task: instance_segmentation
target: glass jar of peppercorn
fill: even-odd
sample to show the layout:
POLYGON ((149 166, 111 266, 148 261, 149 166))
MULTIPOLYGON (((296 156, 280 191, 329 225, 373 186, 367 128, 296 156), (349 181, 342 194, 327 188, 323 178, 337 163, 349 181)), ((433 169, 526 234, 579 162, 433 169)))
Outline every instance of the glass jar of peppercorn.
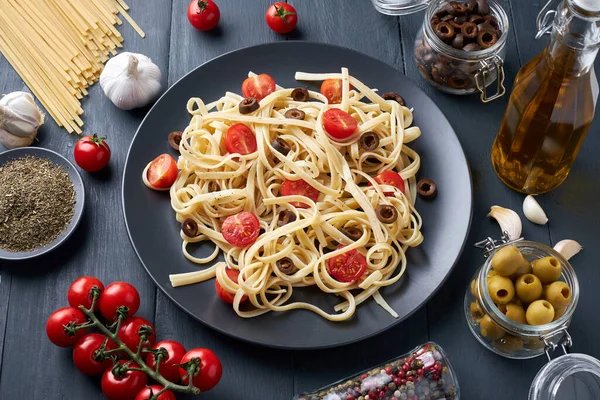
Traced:
POLYGON ((421 75, 438 90, 451 94, 462 95, 480 92, 482 102, 489 102, 505 94, 503 65, 505 56, 509 25, 507 14, 495 0, 469 0, 465 2, 460 1, 434 0, 429 3, 422 28, 418 34, 415 43, 414 58, 421 75), (486 88, 496 81, 496 93, 489 95, 486 88))

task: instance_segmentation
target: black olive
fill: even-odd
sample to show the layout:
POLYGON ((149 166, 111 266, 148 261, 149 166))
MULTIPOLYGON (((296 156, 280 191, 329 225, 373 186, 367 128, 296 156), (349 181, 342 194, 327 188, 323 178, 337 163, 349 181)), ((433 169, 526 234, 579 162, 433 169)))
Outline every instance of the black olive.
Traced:
POLYGON ((219 184, 214 181, 210 181, 208 184, 208 191, 209 193, 213 193, 221 190, 219 184))
POLYGON ((295 108, 289 110, 285 112, 284 117, 289 119, 304 120, 305 116, 305 112, 295 108))
POLYGON ((398 216, 398 213, 395 207, 391 205, 379 205, 376 209, 376 213, 377 217, 381 222, 386 223, 392 223, 396 221, 398 216))
POLYGON ((371 131, 362 134, 359 141, 361 146, 364 150, 371 151, 377 149, 379 146, 379 142, 380 142, 379 138, 377 134, 371 131))
MULTIPOLYGON (((442 22, 436 26, 435 30, 435 34, 441 39, 445 41, 449 41, 450 40, 454 37, 455 33, 455 28, 449 23, 451 22, 442 22)), ((463 28, 466 23, 461 26, 463 26, 463 28)))
POLYGON ((434 199, 437 195, 437 187, 435 183, 430 179, 425 178, 420 180, 417 185, 417 191, 420 196, 425 199, 429 200, 434 199))
POLYGON ((178 131, 172 131, 168 136, 168 141, 171 147, 176 150, 179 151, 179 146, 182 139, 182 132, 178 131))
POLYGON ((470 52, 471 51, 477 51, 481 50, 481 46, 480 46, 476 43, 469 43, 463 47, 463 50, 466 51, 470 52))
POLYGON ((292 260, 288 257, 285 257, 281 259, 276 261, 276 267, 283 273, 287 275, 291 275, 298 271, 298 269, 294 264, 292 260))
POLYGON ((490 14, 490 9, 489 4, 487 0, 476 0, 478 8, 478 12, 483 16, 490 14))
POLYGON ((290 152, 291 148, 288 143, 284 140, 280 138, 276 138, 272 143, 272 147, 277 151, 283 155, 285 156, 290 152))
POLYGON ((294 101, 303 102, 307 102, 309 99, 309 93, 307 89, 298 87, 300 88, 296 88, 292 91, 291 96, 294 101))
POLYGON ((181 228, 184 234, 188 237, 192 238, 198 235, 198 225, 196 221, 191 218, 185 218, 181 224, 181 228))
POLYGON ((278 219, 277 223, 278 227, 281 227, 296 220, 296 216, 295 213, 289 210, 281 210, 278 215, 278 219))
POLYGON ((347 227, 347 228, 340 229, 342 233, 349 238, 354 241, 358 240, 362 237, 363 231, 355 227, 347 227))
POLYGON ((388 93, 384 93, 382 96, 384 100, 394 100, 403 106, 406 106, 405 100, 404 100, 402 96, 401 97, 398 93, 392 92, 386 92, 388 93))
POLYGON ((256 98, 252 97, 247 97, 242 100, 239 104, 239 110, 240 114, 247 114, 251 113, 255 111, 259 108, 259 104, 256 98))
POLYGON ((473 22, 466 22, 462 25, 461 29, 461 33, 467 38, 474 38, 476 37, 478 32, 477 25, 473 22))
POLYGON ((464 36, 462 33, 458 33, 455 37, 452 42, 452 47, 456 48, 457 49, 462 49, 464 46, 464 36))
POLYGON ((479 45, 483 48, 488 48, 492 46, 498 41, 498 37, 494 29, 486 29, 480 31, 477 37, 477 41, 479 45))

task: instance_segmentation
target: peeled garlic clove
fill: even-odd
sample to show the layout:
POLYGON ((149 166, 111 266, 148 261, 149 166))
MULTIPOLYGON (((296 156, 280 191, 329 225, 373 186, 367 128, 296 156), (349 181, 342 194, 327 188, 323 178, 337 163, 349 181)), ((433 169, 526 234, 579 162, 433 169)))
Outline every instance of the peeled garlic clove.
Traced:
POLYGON ((532 195, 528 195, 525 199, 523 203, 523 210, 524 214, 528 220, 536 224, 543 225, 547 223, 548 219, 544 211, 539 204, 532 195))
POLYGON ((575 240, 563 240, 554 245, 554 250, 559 253, 568 260, 578 253, 583 249, 581 245, 575 240))
POLYGON ((499 206, 492 206, 490 212, 487 216, 494 218, 498 223, 503 233, 505 232, 508 233, 510 239, 517 239, 521 237, 522 230, 522 226, 521 219, 515 211, 499 206))
POLYGON ((0 99, 0 129, 4 129, 13 135, 20 137, 28 138, 33 134, 37 133, 38 129, 44 123, 44 115, 40 109, 35 103, 33 96, 30 93, 17 91, 9 94, 0 99))

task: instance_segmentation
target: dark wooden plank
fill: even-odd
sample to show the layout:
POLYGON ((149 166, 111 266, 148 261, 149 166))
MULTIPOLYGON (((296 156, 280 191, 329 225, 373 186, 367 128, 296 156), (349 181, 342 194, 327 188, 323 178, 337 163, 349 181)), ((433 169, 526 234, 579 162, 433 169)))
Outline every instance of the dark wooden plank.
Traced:
POLYGON ((8 308, 10 296, 11 280, 11 274, 0 267, 0 377, 2 370, 2 364, 5 333, 6 329, 8 308))
MULTIPOLYGON (((127 281, 138 287, 142 300, 139 315, 152 320, 154 314, 155 288, 140 264, 128 240, 121 209, 121 196, 120 183, 128 147, 139 123, 144 114, 144 110, 129 112, 119 110, 103 95, 100 85, 91 88, 89 98, 84 101, 86 135, 95 132, 107 137, 112 150, 112 158, 108 169, 98 174, 82 173, 86 190, 86 204, 82 222, 72 238, 58 250, 44 257, 29 262, 4 263, 3 267, 12 273, 11 299, 8 310, 3 363, 11 368, 3 368, 0 383, 0 398, 47 399, 62 399, 73 398, 104 399, 97 381, 78 373, 71 360, 71 350, 54 347, 48 340, 44 330, 47 317, 55 309, 67 305, 66 292, 71 282, 80 275, 95 275, 107 284, 117 280, 127 281), (26 375, 36 377, 36 384, 22 377, 26 375)), ((167 81, 167 73, 171 7, 170 2, 155 1, 142 4, 132 4, 131 16, 147 31, 147 39, 142 39, 126 24, 120 29, 125 39, 125 50, 147 54, 163 70, 165 86, 167 81)), ((69 135, 49 118, 40 133, 40 146, 53 149, 73 161, 72 148, 78 137, 69 135)), ((24 85, 13 70, 6 66, 5 60, 0 60, 0 75, 3 93, 23 89, 24 85)))

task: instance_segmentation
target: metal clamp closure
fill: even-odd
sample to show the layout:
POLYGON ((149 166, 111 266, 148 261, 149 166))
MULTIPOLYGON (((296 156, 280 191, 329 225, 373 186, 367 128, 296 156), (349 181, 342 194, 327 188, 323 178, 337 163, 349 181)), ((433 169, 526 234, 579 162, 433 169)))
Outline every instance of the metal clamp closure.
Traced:
POLYGON ((487 258, 491 254, 497 249, 503 246, 516 243, 523 240, 523 238, 511 239, 508 232, 504 231, 501 239, 497 240, 490 237, 482 241, 475 243, 475 247, 482 249, 484 257, 487 258))
POLYGON ((554 0, 548 0, 537 16, 536 20, 536 24, 538 31, 536 34, 535 39, 539 39, 546 34, 550 34, 553 26, 553 22, 558 11, 552 9, 552 4, 554 0))
POLYGON ((475 75, 475 80, 477 88, 481 94, 481 100, 484 104, 490 102, 502 96, 506 93, 506 89, 504 85, 505 75, 503 67, 503 62, 501 58, 497 56, 490 59, 481 61, 481 67, 475 75), (497 92, 489 97, 487 94, 487 88, 488 76, 494 69, 496 70, 497 86, 497 92))
POLYGON ((553 359, 551 355, 560 345, 564 354, 568 354, 567 348, 570 348, 573 344, 572 338, 568 332, 566 326, 564 326, 559 329, 555 331, 551 332, 540 337, 543 342, 545 346, 544 349, 549 362, 553 359))

